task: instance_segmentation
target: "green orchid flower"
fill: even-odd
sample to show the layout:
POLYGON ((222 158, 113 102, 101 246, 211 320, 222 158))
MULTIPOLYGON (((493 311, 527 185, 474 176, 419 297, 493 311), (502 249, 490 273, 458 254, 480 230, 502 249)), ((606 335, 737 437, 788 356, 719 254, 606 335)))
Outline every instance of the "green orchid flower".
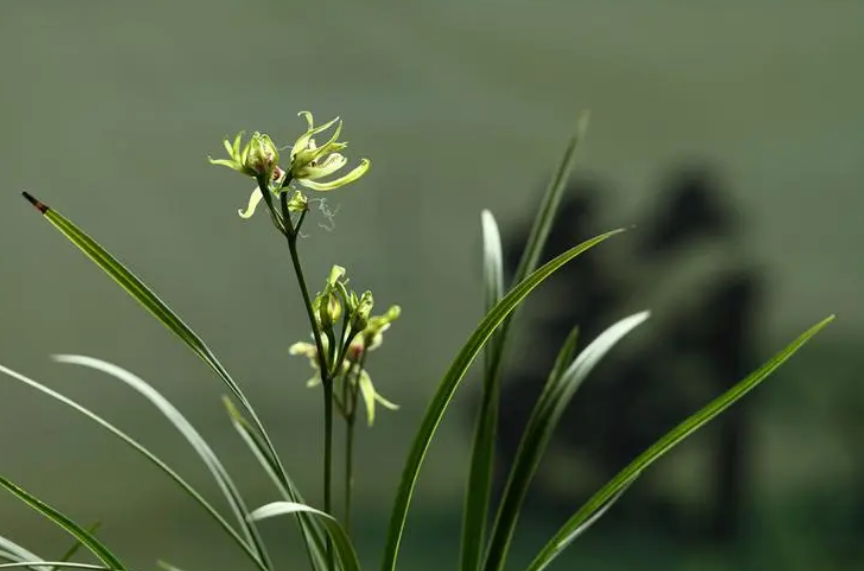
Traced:
POLYGON ((275 169, 278 168, 279 154, 278 149, 268 135, 255 132, 241 150, 241 142, 244 134, 242 130, 235 138, 232 145, 226 138, 223 142, 230 159, 214 159, 208 156, 210 164, 226 166, 240 173, 253 178, 261 175, 271 178, 275 169))
MULTIPOLYGON (((392 403, 377 392, 367 371, 363 368, 357 370, 357 361, 353 359, 352 355, 362 355, 362 338, 357 338, 351 345, 348 352, 349 357, 343 361, 340 374, 351 382, 356 382, 365 405, 367 420, 369 427, 374 425, 376 410, 376 403, 390 410, 399 410, 399 405, 392 403), (356 370, 356 374, 351 372, 356 370)), ((318 353, 315 344, 307 342, 297 342, 289 347, 289 354, 297 356, 304 356, 308 358, 310 365, 315 370, 315 375, 306 382, 307 387, 314 387, 322 383, 318 361, 318 353)), ((328 349, 328 340, 323 336, 322 341, 326 353, 328 349)), ((374 350, 376 347, 370 347, 365 350, 374 350)))
MULTIPOLYGON (((208 158, 211 164, 226 166, 244 175, 254 178, 261 177, 276 184, 270 189, 277 198, 281 193, 291 190, 289 185, 294 182, 311 190, 324 192, 339 188, 357 180, 367 172, 371 164, 368 159, 362 159, 357 167, 340 177, 327 181, 320 180, 335 174, 347 164, 347 158, 338 152, 347 147, 347 143, 336 141, 341 133, 342 122, 337 118, 315 128, 312 114, 306 110, 297 114, 305 117, 308 127, 306 132, 297 139, 291 148, 289 165, 286 170, 279 166, 279 152, 268 135, 255 132, 249 142, 241 147, 243 132, 239 133, 231 144, 227 138, 223 142, 229 156, 228 160, 208 158), (312 137, 327 130, 338 122, 338 126, 330 139, 320 148, 312 137)), ((240 217, 247 219, 253 215, 263 198, 261 188, 257 185, 251 192, 247 207, 239 210, 240 217)), ((296 189, 288 204, 289 212, 302 212, 308 208, 308 200, 302 192, 296 189)))
POLYGON ((316 182, 320 179, 334 174, 347 164, 347 158, 337 152, 347 147, 347 142, 337 142, 338 137, 341 133, 342 123, 338 117, 320 126, 315 127, 313 116, 309 111, 303 111, 298 114, 305 117, 308 127, 307 131, 297 139, 291 148, 289 173, 290 177, 304 187, 317 191, 329 191, 346 185, 357 180, 367 172, 371 164, 368 159, 361 159, 360 164, 345 175, 327 182, 316 182), (312 137, 327 130, 338 122, 337 128, 331 138, 323 146, 318 147, 312 137))

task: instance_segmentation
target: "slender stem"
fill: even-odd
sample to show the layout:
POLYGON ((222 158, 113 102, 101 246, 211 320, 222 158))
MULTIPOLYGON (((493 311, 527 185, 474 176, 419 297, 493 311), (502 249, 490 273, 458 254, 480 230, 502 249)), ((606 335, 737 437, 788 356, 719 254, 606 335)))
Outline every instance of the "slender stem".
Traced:
MULTIPOLYGON (((328 514, 332 514, 332 466, 333 422, 333 379, 326 379, 323 383, 324 388, 325 424, 324 482, 324 511, 328 514)), ((326 543, 327 551, 328 570, 335 571, 335 564, 332 541, 328 534, 326 543)))
POLYGON ((346 456, 345 481, 345 502, 344 525, 348 536, 351 537, 351 514, 353 483, 353 449, 355 429, 355 423, 356 415, 353 409, 346 420, 346 448, 345 452, 346 456))

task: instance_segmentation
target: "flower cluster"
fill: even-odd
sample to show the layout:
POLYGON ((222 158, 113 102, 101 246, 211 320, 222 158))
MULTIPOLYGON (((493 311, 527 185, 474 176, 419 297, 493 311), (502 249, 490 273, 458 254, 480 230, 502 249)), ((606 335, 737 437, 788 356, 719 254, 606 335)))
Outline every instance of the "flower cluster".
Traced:
MULTIPOLYGON (((239 133, 232 143, 226 138, 223 143, 228 153, 229 159, 215 159, 207 157, 212 164, 226 166, 246 176, 256 179, 257 185, 252 192, 246 209, 238 211, 243 218, 251 218, 264 196, 262 186, 266 186, 268 191, 277 196, 292 189, 291 184, 296 183, 306 189, 323 192, 339 188, 357 180, 367 172, 371 164, 368 159, 361 159, 360 164, 343 176, 326 181, 321 180, 335 174, 347 165, 348 159, 338 152, 347 147, 347 142, 338 141, 343 126, 338 117, 322 125, 315 127, 312 113, 304 111, 299 113, 307 122, 307 129, 290 148, 288 165, 283 168, 279 163, 280 155, 279 150, 268 135, 255 132, 247 143, 241 146, 244 133, 239 133), (336 129, 327 142, 319 147, 313 137, 322 133, 335 125, 336 129)), ((288 203, 289 211, 296 212, 305 210, 307 206, 306 196, 298 189, 295 189, 288 203)))
POLYGON ((330 373, 337 386, 333 396, 343 416, 353 415, 358 395, 362 397, 365 404, 367 419, 370 426, 374 424, 376 403, 394 411, 399 407, 383 397, 377 392, 365 367, 367 354, 381 346, 384 333, 399 316, 401 312, 400 306, 392 306, 382 315, 371 315, 374 303, 371 292, 367 291, 358 296, 356 292, 348 289, 344 268, 334 265, 322 291, 317 294, 312 304, 313 312, 317 328, 323 334, 319 337, 324 355, 319 354, 317 343, 297 342, 289 348, 289 354, 307 357, 316 374, 306 383, 310 388, 322 383, 321 369, 323 365, 330 373), (336 325, 342 317, 342 327, 340 333, 336 333, 336 325))

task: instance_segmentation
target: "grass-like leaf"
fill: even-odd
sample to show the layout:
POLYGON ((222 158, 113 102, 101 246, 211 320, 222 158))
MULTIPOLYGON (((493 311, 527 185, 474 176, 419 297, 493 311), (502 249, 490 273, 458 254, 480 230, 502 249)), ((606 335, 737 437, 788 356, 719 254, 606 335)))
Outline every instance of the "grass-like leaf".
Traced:
MULTIPOLYGON (((126 292, 160 321, 167 329, 173 333, 214 371, 248 413, 272 463, 279 472, 283 480, 289 479, 267 431, 240 387, 200 337, 145 284, 115 257, 70 220, 52 208, 25 192, 24 197, 59 231, 123 288, 126 292)), ((307 526, 301 517, 301 526, 307 526)))
POLYGON ((762 366, 666 434, 621 471, 589 499, 566 523, 544 547, 528 567, 526 571, 540 571, 544 569, 573 542, 576 533, 599 510, 605 506, 638 475, 674 447, 736 402, 756 387, 822 329, 836 317, 831 315, 806 331, 762 366))
MULTIPOLYGON (((560 357, 530 416, 516 454, 501 501, 491 535, 488 552, 483 571, 500 571, 504 566, 520 512, 531 482, 540 464, 543 455, 566 409, 576 392, 594 368, 611 348, 648 318, 649 312, 642 312, 623 319, 611 326, 586 347, 565 371, 559 372, 560 357)), ((560 355, 573 351, 566 342, 560 355)))
MULTIPOLYGON (((505 349, 509 338, 509 329, 518 307, 500 326, 485 350, 484 385, 473 443, 463 522, 461 571, 475 571, 479 567, 489 508, 494 465, 494 443, 497 429, 500 387, 505 349)), ((586 111, 579 116, 576 131, 571 138, 563 156, 543 196, 513 280, 516 285, 536 269, 550 232, 582 139, 586 133, 590 115, 586 111)), ((500 237, 493 216, 487 211, 483 211, 484 261, 487 310, 503 295, 504 289, 500 237)))
POLYGON ((1 535, 0 536, 0 550, 3 554, 2 557, 7 560, 13 562, 32 562, 31 567, 37 571, 52 571, 51 565, 46 565, 43 559, 15 542, 1 535))
MULTIPOLYGON (((461 546, 461 571, 473 571, 478 567, 483 547, 493 478, 495 437, 499 413, 499 384, 495 382, 494 367, 494 347, 499 336, 496 332, 488 342, 484 351, 484 378, 480 409, 477 417, 463 515, 461 546)), ((481 216, 483 241, 483 262, 486 311, 491 310, 504 296, 503 258, 500 234, 496 220, 490 211, 484 209, 481 216)))
MULTIPOLYGON (((120 571, 115 568, 108 567, 103 565, 73 562, 61 560, 62 561, 46 562, 45 563, 55 566, 48 569, 59 569, 63 568, 80 569, 103 571, 120 571)), ((32 568, 38 562, 30 561, 21 561, 13 563, 0 564, 0 569, 10 569, 28 567, 32 568)))
MULTIPOLYGON (((76 540, 65 553, 61 556, 60 561, 67 562, 71 560, 83 546, 80 540, 76 540)), ((88 532, 95 536, 96 533, 101 526, 101 521, 96 521, 87 528, 88 532)))
POLYGON ((0 365, 0 372, 37 390, 49 396, 75 410, 99 425, 107 431, 122 440, 133 449, 141 454, 170 477, 193 499, 204 508, 207 512, 256 564, 261 571, 269 571, 263 564, 255 552, 211 504, 193 487, 163 461, 145 447, 100 416, 65 396, 7 367, 0 365))
POLYGON ((342 565, 343 571, 360 571, 359 561, 351 541, 342 525, 335 518, 328 514, 303 504, 292 502, 274 502, 256 509, 249 518, 259 520, 286 514, 306 513, 319 518, 326 526, 342 565))
POLYGON ((619 229, 592 238, 568 250, 539 268, 516 286, 488 312, 459 352, 441 382, 425 414, 408 456, 391 514, 382 567, 382 571, 395 571, 397 558, 405 523, 419 472, 433 437, 457 388, 472 362, 499 325, 525 298, 530 292, 562 266, 590 248, 623 231, 619 229))
MULTIPOLYGON (((128 385, 146 398, 168 419, 189 443, 202 460, 214 478, 229 504, 243 531, 246 541, 254 550, 265 567, 272 568, 262 539, 254 523, 247 518, 249 512, 238 489, 219 458, 201 435, 181 412, 153 387, 138 376, 118 366, 100 359, 78 355, 54 355, 53 359, 58 362, 88 367, 102 372, 128 385)), ((64 556, 63 560, 70 559, 64 556)))
MULTIPOLYGON (((277 467, 266 453, 265 445, 227 395, 223 400, 230 417, 233 426, 267 475, 268 475, 285 501, 294 503, 305 504, 303 498, 292 482, 284 473, 280 473, 277 467)), ((324 533, 318 522, 314 520, 310 514, 303 512, 297 512, 296 516, 301 523, 300 528, 312 568, 318 571, 325 571, 327 567, 324 533)))
POLYGON ((84 528, 79 525, 58 510, 47 504, 18 486, 0 474, 0 487, 4 488, 33 509, 51 521, 81 542, 85 546, 101 561, 107 566, 119 571, 125 571, 126 567, 107 547, 84 528))

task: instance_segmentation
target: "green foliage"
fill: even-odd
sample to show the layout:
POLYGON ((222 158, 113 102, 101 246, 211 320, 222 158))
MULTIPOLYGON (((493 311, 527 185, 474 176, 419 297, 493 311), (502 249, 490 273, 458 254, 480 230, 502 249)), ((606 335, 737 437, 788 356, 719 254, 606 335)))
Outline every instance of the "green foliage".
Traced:
MULTIPOLYGON (((296 518, 313 571, 361 571, 350 533, 354 420, 359 397, 363 399, 371 426, 376 403, 396 409, 375 391, 365 367, 369 354, 383 343, 383 333, 401 313, 397 305, 381 315, 372 315, 373 293, 348 290, 344 268, 334 267, 323 291, 313 298, 306 283, 299 254, 300 229, 309 211, 304 190, 329 191, 358 180, 370 166, 367 159, 345 176, 321 183, 347 163, 340 153, 341 122, 327 143, 319 148, 310 137, 331 127, 337 120, 315 127, 310 113, 303 113, 309 125, 288 154, 288 164, 280 165, 280 150, 268 135, 257 134, 241 149, 242 136, 224 143, 230 159, 210 160, 256 180, 257 185, 243 218, 248 218, 261 200, 267 205, 271 221, 286 241, 314 343, 294 343, 291 353, 308 357, 316 375, 310 385, 323 387, 325 444, 323 458, 324 510, 307 505, 286 471, 268 433, 242 389, 199 336, 142 281, 121 262, 65 216, 25 193, 43 217, 215 372, 230 394, 223 397, 230 422, 274 487, 279 499, 252 511, 217 454, 183 414, 148 383, 117 365, 81 355, 57 355, 55 361, 97 369, 140 393, 170 422, 208 469, 228 503, 235 524, 230 523, 208 500, 153 452, 87 408, 32 379, 0 364, 0 372, 75 410, 138 452, 197 502, 259 571, 275 570, 255 522, 284 514, 296 518), (345 519, 334 517, 331 500, 334 408, 346 425, 345 519)), ((505 288, 500 233, 491 211, 482 211, 485 314, 450 364, 428 406, 415 435, 394 499, 383 552, 382 571, 396 571, 402 537, 419 475, 428 450, 455 393, 477 356, 483 351, 483 398, 478 413, 463 514, 460 571, 503 571, 524 500, 550 440, 568 404, 594 368, 614 346, 649 317, 646 311, 621 319, 578 352, 578 332, 575 328, 562 347, 526 426, 502 496, 496 507, 490 500, 501 379, 512 318, 530 293, 566 264, 623 230, 610 231, 570 248, 542 266, 537 267, 588 121, 584 114, 543 198, 512 285, 505 288), (495 520, 489 525, 490 506, 495 520)), ((540 550, 526 571, 542 571, 610 508, 651 464, 763 382, 767 377, 833 319, 833 315, 816 324, 754 372, 659 439, 591 497, 540 550)), ((47 560, 0 535, 0 568, 26 568, 44 571, 66 568, 127 571, 123 564, 95 534, 1 475, 0 486, 76 538, 74 545, 58 560, 47 560), (82 547, 92 553, 102 564, 70 561, 82 547)), ((167 571, 178 571, 174 566, 160 562, 167 571)))

